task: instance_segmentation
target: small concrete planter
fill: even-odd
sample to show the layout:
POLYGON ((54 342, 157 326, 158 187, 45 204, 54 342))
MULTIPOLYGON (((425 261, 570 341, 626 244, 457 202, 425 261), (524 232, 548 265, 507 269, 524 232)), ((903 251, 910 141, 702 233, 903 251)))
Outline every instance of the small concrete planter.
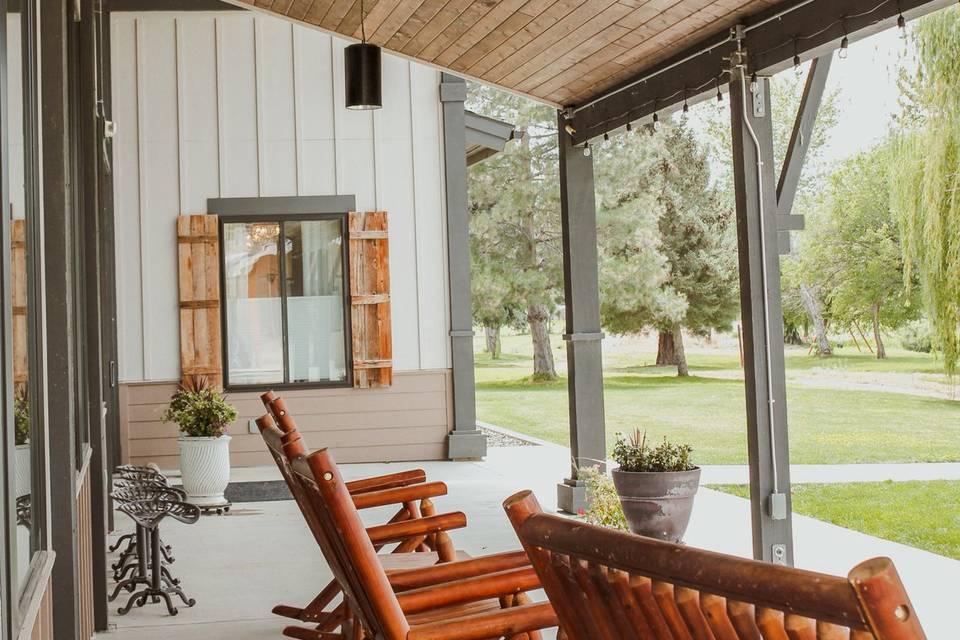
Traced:
POLYGON ((189 437, 183 436, 179 437, 181 474, 184 489, 187 493, 189 502, 202 507, 213 507, 227 504, 224 492, 230 480, 230 459, 229 450, 230 436, 225 435, 218 437, 189 437))
POLYGON ((688 525, 700 478, 700 467, 687 471, 655 472, 629 472, 616 469, 612 471, 612 476, 629 528, 633 533, 671 542, 681 542, 688 525))
POLYGON ((31 487, 32 483, 31 474, 31 447, 29 443, 16 445, 15 450, 15 483, 16 497, 20 497, 31 493, 31 487))

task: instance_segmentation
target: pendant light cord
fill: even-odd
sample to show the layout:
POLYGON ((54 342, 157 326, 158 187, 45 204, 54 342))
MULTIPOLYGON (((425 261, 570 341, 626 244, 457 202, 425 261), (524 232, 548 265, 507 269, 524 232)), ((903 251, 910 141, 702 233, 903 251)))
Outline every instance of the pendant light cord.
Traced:
POLYGON ((365 45, 366 42, 365 25, 365 17, 364 4, 363 0, 360 0, 361 24, 361 29, 362 41, 365 45))

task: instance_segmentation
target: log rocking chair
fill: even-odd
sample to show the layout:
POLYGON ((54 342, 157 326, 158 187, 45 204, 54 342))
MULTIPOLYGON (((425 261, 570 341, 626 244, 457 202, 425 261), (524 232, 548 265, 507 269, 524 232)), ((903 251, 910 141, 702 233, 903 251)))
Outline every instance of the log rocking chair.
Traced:
POLYGON ((533 494, 527 490, 505 500, 504 507, 530 557, 569 640, 636 640, 640 639, 721 640, 924 640, 925 636, 893 564, 888 558, 874 558, 856 566, 843 578, 716 553, 608 529, 543 513, 533 494))
MULTIPOLYGON (((361 509, 393 505, 399 505, 399 511, 385 524, 371 527, 365 532, 377 550, 391 543, 399 543, 389 557, 381 556, 383 564, 394 569, 434 565, 440 562, 448 562, 458 557, 446 531, 466 526, 466 517, 461 513, 436 515, 429 499, 447 493, 444 483, 427 483, 415 471, 361 480, 357 484, 348 483, 347 489, 356 508, 361 509), (426 538, 431 538, 437 552, 405 553, 424 549, 426 538)), ((294 427, 284 434, 267 414, 256 421, 267 447, 292 493, 318 544, 323 550, 326 543, 312 505, 306 501, 290 465, 290 459, 309 453, 298 431, 294 427)), ((274 614, 304 622, 314 623, 319 631, 331 631, 351 615, 345 604, 326 609, 341 592, 340 585, 334 579, 303 608, 280 603, 272 609, 274 614)))
POLYGON ((376 553, 373 537, 364 528, 353 498, 329 450, 322 449, 293 460, 291 464, 303 500, 308 503, 322 540, 321 546, 352 614, 352 618, 341 625, 339 634, 288 626, 284 633, 291 637, 313 640, 363 640, 483 640, 501 638, 516 640, 541 640, 540 630, 557 626, 557 619, 550 603, 532 603, 526 592, 540 588, 539 580, 522 553, 502 554, 388 573, 376 553))

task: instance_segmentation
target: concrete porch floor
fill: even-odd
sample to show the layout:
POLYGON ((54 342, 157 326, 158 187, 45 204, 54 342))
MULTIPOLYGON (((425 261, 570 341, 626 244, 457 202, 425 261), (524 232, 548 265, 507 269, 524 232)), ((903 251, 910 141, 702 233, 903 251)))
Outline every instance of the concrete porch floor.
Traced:
MULTIPOLYGON (((197 604, 194 608, 181 607, 178 617, 167 616, 162 605, 147 606, 120 617, 115 613, 123 598, 111 604, 111 622, 116 629, 97 636, 114 640, 204 639, 255 640, 279 637, 287 621, 269 613, 275 603, 306 604, 331 576, 293 501, 236 504, 228 516, 207 516, 193 526, 165 522, 162 529, 165 540, 173 545, 177 561, 171 569, 197 604)), ((435 501, 439 512, 460 510, 467 513, 469 528, 452 533, 458 547, 476 555, 519 548, 501 507, 502 500, 519 489, 533 488, 545 509, 556 509, 556 482, 568 472, 568 449, 552 446, 494 448, 483 462, 439 462, 343 465, 342 470, 347 480, 415 467, 425 468, 430 479, 446 481, 450 495, 435 501)), ((794 516, 796 566, 843 576, 858 561, 883 554, 894 559, 930 640, 957 638, 952 616, 956 601, 955 585, 960 583, 960 562, 801 516, 794 516)), ((747 500, 701 488, 685 541, 692 545, 748 557, 751 553, 749 509, 747 500)), ((236 471, 235 480, 280 479, 275 467, 236 471)), ((365 512, 371 523, 384 521, 386 513, 365 512)), ((118 527, 127 529, 124 515, 118 514, 118 527)))

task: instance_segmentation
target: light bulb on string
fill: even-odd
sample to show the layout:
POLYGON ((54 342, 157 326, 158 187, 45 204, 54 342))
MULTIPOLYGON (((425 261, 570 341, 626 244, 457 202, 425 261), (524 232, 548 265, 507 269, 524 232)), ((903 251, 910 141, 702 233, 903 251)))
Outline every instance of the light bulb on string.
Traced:
POLYGON ((626 125, 625 129, 627 133, 631 132, 632 131, 632 127, 631 123, 628 122, 626 125))
POLYGON ((847 59, 849 42, 848 37, 844 36, 841 41, 840 46, 840 50, 838 56, 841 59, 847 59))
POLYGON ((590 157, 591 153, 591 148, 589 142, 585 143, 584 144, 583 149, 583 153, 584 157, 590 157))
POLYGON ((658 132, 661 128, 659 117, 657 112, 654 112, 653 115, 652 119, 653 125, 653 130, 658 132))
POLYGON ((758 77, 755 71, 751 76, 749 88, 751 93, 755 93, 758 89, 758 77))
POLYGON ((717 77, 716 90, 716 98, 718 103, 722 103, 723 99, 723 96, 721 91, 720 80, 719 76, 717 77))
POLYGON ((607 132, 605 132, 603 136, 604 143, 609 141, 609 133, 607 132))
POLYGON ((686 114, 689 112, 689 108, 686 98, 683 103, 682 110, 683 113, 686 114))

